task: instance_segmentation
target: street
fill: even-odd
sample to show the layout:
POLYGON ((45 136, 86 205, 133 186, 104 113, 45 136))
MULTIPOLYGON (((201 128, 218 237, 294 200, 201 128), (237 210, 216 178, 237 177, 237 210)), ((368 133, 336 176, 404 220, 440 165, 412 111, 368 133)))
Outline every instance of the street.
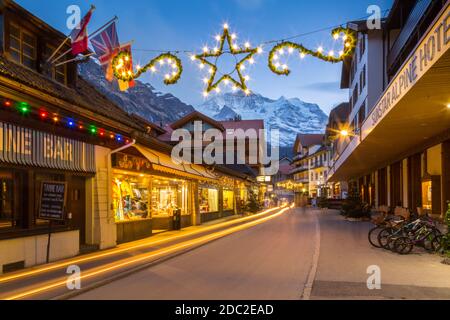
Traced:
POLYGON ((274 219, 246 230, 237 232, 174 258, 77 296, 75 299, 121 299, 155 300, 174 299, 178 300, 217 299, 227 300, 234 299, 290 300, 307 299, 450 299, 450 266, 441 263, 442 258, 424 253, 418 249, 410 256, 402 256, 371 247, 367 240, 367 232, 372 227, 370 223, 346 221, 334 211, 326 211, 307 209, 293 209, 274 219), (381 290, 369 290, 366 285, 368 277, 367 268, 374 265, 381 268, 381 290))

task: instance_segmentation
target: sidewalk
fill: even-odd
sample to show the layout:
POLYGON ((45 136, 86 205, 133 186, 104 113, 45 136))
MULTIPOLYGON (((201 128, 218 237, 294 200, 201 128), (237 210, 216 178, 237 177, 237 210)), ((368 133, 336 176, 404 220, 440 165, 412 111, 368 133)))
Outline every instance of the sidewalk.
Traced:
POLYGON ((316 211, 320 223, 321 235, 321 245, 319 265, 312 294, 315 299, 357 298, 420 299, 450 299, 450 266, 441 263, 444 258, 427 253, 422 249, 416 248, 411 255, 403 256, 385 250, 372 247, 367 240, 368 231, 374 226, 369 222, 353 222, 347 221, 336 211, 316 211), (379 266, 381 271, 382 290, 368 290, 366 285, 369 275, 366 270, 370 266, 379 266))

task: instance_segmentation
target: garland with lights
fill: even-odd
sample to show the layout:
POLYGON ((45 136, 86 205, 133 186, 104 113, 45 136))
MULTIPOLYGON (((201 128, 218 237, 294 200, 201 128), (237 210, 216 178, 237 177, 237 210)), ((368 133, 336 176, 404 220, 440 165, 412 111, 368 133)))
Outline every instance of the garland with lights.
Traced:
POLYGON ((169 53, 162 54, 153 59, 146 65, 142 67, 138 66, 136 72, 133 71, 133 66, 130 66, 130 53, 126 51, 123 51, 116 55, 112 61, 112 65, 115 77, 119 80, 129 82, 140 77, 141 75, 149 70, 153 73, 158 72, 156 67, 158 64, 162 66, 166 64, 172 68, 172 72, 165 75, 164 82, 167 85, 171 85, 176 84, 181 77, 183 70, 182 62, 176 55, 169 53))
POLYGON ((301 58, 304 58, 306 55, 310 55, 327 62, 336 63, 343 61, 347 57, 354 53, 356 46, 356 32, 347 28, 340 27, 332 30, 332 35, 335 40, 342 38, 344 45, 344 49, 338 53, 338 57, 335 56, 335 52, 331 51, 327 54, 322 53, 325 52, 321 46, 315 51, 311 50, 300 44, 287 41, 277 45, 270 51, 268 64, 271 71, 278 75, 284 75, 288 76, 291 72, 286 64, 282 64, 279 62, 280 56, 284 54, 284 50, 287 49, 288 53, 292 54, 296 49, 299 53, 301 58))
POLYGON ((234 34, 230 34, 229 30, 229 26, 225 23, 223 33, 224 34, 216 36, 216 40, 219 42, 219 46, 214 48, 212 51, 205 47, 202 54, 191 56, 192 61, 200 60, 199 68, 204 69, 206 64, 209 68, 210 77, 203 80, 207 86, 204 92, 205 97, 213 90, 220 92, 219 84, 223 83, 227 85, 231 82, 233 85, 233 91, 240 89, 246 94, 250 94, 250 91, 247 86, 246 82, 250 79, 248 75, 243 76, 242 72, 245 68, 245 63, 254 64, 254 55, 262 52, 262 48, 251 48, 251 45, 247 42, 244 49, 240 47, 235 43, 232 42, 238 37, 234 34), (228 53, 234 56, 241 54, 247 54, 243 59, 239 61, 236 58, 236 64, 234 69, 230 73, 224 74, 216 81, 216 76, 218 72, 217 62, 219 57, 228 53), (239 80, 234 79, 232 75, 236 70, 239 80), (225 41, 228 43, 229 51, 224 50, 225 41), (210 62, 207 58, 215 58, 215 62, 210 62))
POLYGON ((41 107, 37 108, 33 108, 29 103, 25 102, 17 102, 7 99, 3 99, 3 105, 7 110, 12 111, 15 109, 24 116, 32 115, 39 119, 39 120, 51 123, 54 125, 66 125, 70 129, 82 131, 87 132, 94 136, 99 136, 103 138, 109 138, 120 143, 128 143, 131 141, 129 139, 124 137, 120 134, 114 133, 98 127, 97 125, 91 124, 86 124, 82 121, 78 121, 70 117, 61 116, 60 114, 47 111, 45 108, 41 107))

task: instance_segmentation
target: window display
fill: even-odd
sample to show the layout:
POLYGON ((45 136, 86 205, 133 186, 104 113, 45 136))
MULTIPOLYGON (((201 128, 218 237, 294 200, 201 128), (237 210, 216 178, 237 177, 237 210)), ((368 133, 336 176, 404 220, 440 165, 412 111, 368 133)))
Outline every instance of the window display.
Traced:
POLYGON ((234 192, 230 190, 224 190, 223 193, 223 210, 225 211, 229 211, 234 210, 234 192))
POLYGON ((175 210, 181 210, 181 214, 185 215, 189 214, 188 207, 188 185, 186 181, 160 178, 155 178, 152 183, 152 197, 151 201, 152 205, 152 216, 173 216, 175 210))
POLYGON ((200 198, 199 196, 200 204, 200 212, 203 213, 209 213, 218 212, 219 210, 219 191, 216 189, 206 188, 202 188, 204 189, 200 189, 200 198))
POLYGON ((113 186, 113 204, 116 220, 117 221, 123 221, 150 218, 148 209, 149 197, 149 177, 118 176, 114 179, 113 186))

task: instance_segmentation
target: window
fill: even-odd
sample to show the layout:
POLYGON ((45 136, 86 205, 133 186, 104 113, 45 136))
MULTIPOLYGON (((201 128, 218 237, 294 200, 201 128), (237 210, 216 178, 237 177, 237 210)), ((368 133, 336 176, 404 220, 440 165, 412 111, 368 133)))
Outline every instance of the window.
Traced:
POLYGON ((360 74, 360 95, 364 89, 366 85, 366 66, 365 64, 360 74))
POLYGON ((27 67, 32 69, 36 69, 37 52, 36 47, 36 38, 30 33, 19 27, 19 26, 12 23, 10 26, 9 52, 11 59, 27 67))
POLYGON ((14 182, 12 174, 8 173, 4 173, 0 172, 0 230, 14 227, 15 222, 14 211, 14 199, 13 194, 14 182))
POLYGON ((360 39, 359 42, 359 52, 360 50, 359 60, 361 60, 365 52, 366 48, 366 36, 363 34, 360 39))
POLYGON ((352 98, 352 109, 354 108, 358 99, 358 85, 357 83, 353 91, 352 98))
POLYGON ((224 190, 223 193, 223 210, 225 211, 229 211, 234 210, 234 192, 229 190, 224 190))
MULTIPOLYGON (((52 77, 53 79, 62 84, 67 85, 67 64, 62 64, 64 65, 57 66, 53 66, 48 76, 52 77)), ((48 45, 47 44, 46 49, 44 56, 45 61, 46 60, 52 55, 56 48, 48 45)), ((67 60, 67 59, 68 58, 64 57, 57 62, 63 62, 67 60)))
POLYGON ((358 128, 361 128, 366 116, 366 102, 364 102, 360 109, 358 113, 358 128))
POLYGON ((207 213, 218 212, 219 210, 218 205, 219 207, 219 191, 216 189, 204 188, 200 190, 200 212, 203 213, 207 213))

